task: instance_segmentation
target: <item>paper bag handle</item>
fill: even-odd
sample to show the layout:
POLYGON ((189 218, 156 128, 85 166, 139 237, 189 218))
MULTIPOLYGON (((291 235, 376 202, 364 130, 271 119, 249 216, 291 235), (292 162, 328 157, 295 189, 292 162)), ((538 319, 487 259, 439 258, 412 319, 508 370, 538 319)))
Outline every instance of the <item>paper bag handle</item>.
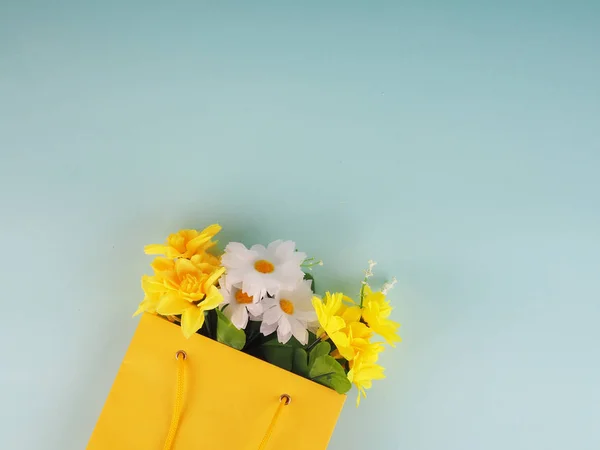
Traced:
POLYGON ((175 356, 178 363, 177 378, 176 397, 171 422, 165 443, 163 449, 166 450, 171 450, 172 448, 175 437, 178 427, 181 415, 183 401, 185 382, 185 361, 187 358, 187 354, 182 350, 177 351, 175 356))
MULTIPOLYGON (((185 351, 179 349, 175 356, 178 363, 177 378, 176 397, 171 422, 163 450, 171 450, 175 439, 181 415, 184 396, 185 378, 185 372, 187 355, 185 351)), ((278 419, 284 407, 288 406, 291 402, 291 396, 283 393, 280 397, 280 401, 269 426, 257 450, 265 450, 273 432, 278 419)))

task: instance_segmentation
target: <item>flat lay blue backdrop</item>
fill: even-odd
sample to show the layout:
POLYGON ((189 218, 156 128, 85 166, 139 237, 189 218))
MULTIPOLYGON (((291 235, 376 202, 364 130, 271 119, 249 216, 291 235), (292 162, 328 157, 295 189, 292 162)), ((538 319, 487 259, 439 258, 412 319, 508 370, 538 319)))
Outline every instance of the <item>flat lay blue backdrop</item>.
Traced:
POLYGON ((298 1, 208 2, 96 1, 40 2, 1 0, 0 5, 0 168, 1 304, 0 448, 13 450, 83 450, 136 325, 131 316, 142 296, 139 277, 150 269, 142 245, 162 241, 169 232, 219 221, 224 227, 221 240, 265 243, 278 238, 295 239, 299 248, 326 261, 315 274, 318 288, 356 292, 368 259, 377 260, 377 282, 397 275, 400 284, 391 294, 404 342, 381 357, 389 377, 375 385, 359 409, 354 408, 354 390, 341 416, 329 449, 418 450, 590 450, 600 448, 600 178, 600 2, 506 2, 298 1))

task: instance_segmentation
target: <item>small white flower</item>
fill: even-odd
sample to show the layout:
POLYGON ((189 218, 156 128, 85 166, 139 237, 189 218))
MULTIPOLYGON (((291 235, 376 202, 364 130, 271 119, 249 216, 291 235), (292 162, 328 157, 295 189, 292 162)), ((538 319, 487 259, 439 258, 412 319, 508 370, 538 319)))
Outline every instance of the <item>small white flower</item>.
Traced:
POLYGON ((267 297, 262 300, 264 311, 260 332, 264 335, 268 335, 277 330, 277 338, 280 343, 286 343, 293 335, 301 344, 306 345, 308 342, 308 334, 307 327, 317 320, 316 313, 312 305, 312 299, 311 282, 308 280, 303 280, 297 284, 295 288, 291 290, 280 290, 274 298, 267 297))
POLYGON ((301 252, 295 252, 295 242, 278 240, 269 244, 266 248, 261 245, 255 245, 248 249, 242 243, 232 242, 227 245, 221 260, 223 265, 227 270, 227 276, 226 283, 228 288, 240 284, 243 291, 254 298, 255 303, 268 294, 274 296, 281 289, 291 290, 304 278, 300 265, 306 258, 306 254, 301 252))
POLYGON ((220 280, 220 291, 223 296, 222 308, 227 305, 223 310, 224 315, 230 319, 234 326, 240 329, 245 329, 248 323, 249 318, 255 320, 259 319, 263 311, 263 306, 259 303, 255 303, 253 298, 242 291, 239 287, 233 286, 227 287, 226 276, 223 276, 220 280))
POLYGON ((390 290, 397 284, 397 280, 396 277, 393 277, 391 281, 392 282, 386 282, 383 286, 381 292, 385 295, 387 295, 390 290))
POLYGON ((373 269, 376 264, 377 264, 375 261, 371 260, 368 261, 369 266, 367 270, 365 272, 365 278, 367 279, 373 276, 373 269))

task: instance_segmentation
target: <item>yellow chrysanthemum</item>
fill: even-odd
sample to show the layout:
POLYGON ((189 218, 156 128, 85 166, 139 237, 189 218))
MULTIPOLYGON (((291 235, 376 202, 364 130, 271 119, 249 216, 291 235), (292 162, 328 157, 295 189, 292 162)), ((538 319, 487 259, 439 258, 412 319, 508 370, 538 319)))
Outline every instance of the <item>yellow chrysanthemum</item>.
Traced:
POLYGON ((368 326, 361 322, 354 322, 349 324, 343 329, 339 331, 347 336, 347 346, 343 347, 338 347, 340 354, 349 361, 351 361, 357 357, 357 355, 369 356, 375 363, 378 353, 384 350, 383 344, 378 342, 372 344, 371 339, 373 335, 373 331, 368 326))
POLYGON ((168 258, 172 259, 179 258, 185 258, 190 259, 192 256, 204 253, 209 248, 217 243, 211 239, 222 229, 219 224, 213 224, 201 231, 185 229, 173 234, 169 235, 165 244, 153 244, 145 246, 145 253, 152 255, 164 255, 168 258))
POLYGON ((325 333, 332 340, 341 356, 348 360, 352 360, 358 352, 362 350, 366 345, 370 345, 370 339, 374 333, 364 323, 360 322, 362 313, 361 307, 355 305, 352 299, 340 293, 331 294, 327 291, 324 301, 317 297, 313 297, 313 306, 316 311, 320 326, 318 335, 325 333))
POLYGON ((142 286, 146 295, 135 314, 143 312, 157 313, 164 316, 181 315, 181 325, 184 336, 188 338, 202 327, 204 323, 204 312, 216 308, 224 299, 215 285, 226 269, 206 263, 204 267, 197 258, 172 260, 167 258, 157 257, 152 264, 155 272, 155 276, 143 276, 142 281, 142 286))
POLYGON ((342 301, 343 299, 341 306, 338 311, 338 315, 342 317, 347 325, 361 320, 361 308, 349 297, 344 295, 342 301))
POLYGON ((361 395, 366 398, 366 389, 370 389, 372 386, 372 380, 381 379, 385 378, 383 367, 377 364, 372 360, 373 355, 363 355, 359 354, 353 361, 350 361, 350 370, 348 373, 348 378, 358 389, 357 403, 357 408, 360 403, 361 395))
POLYGON ((326 292, 324 300, 314 295, 312 302, 314 308, 322 331, 331 339, 338 348, 345 348, 349 344, 347 335, 340 331, 346 327, 346 322, 340 314, 343 307, 342 299, 345 297, 342 293, 334 293, 326 292))
POLYGON ((402 338, 396 333, 401 324, 388 319, 391 313, 392 308, 386 298, 385 294, 381 292, 373 292, 367 284, 364 289, 364 295, 362 315, 363 319, 373 331, 381 336, 393 347, 395 347, 395 342, 400 342, 402 338))

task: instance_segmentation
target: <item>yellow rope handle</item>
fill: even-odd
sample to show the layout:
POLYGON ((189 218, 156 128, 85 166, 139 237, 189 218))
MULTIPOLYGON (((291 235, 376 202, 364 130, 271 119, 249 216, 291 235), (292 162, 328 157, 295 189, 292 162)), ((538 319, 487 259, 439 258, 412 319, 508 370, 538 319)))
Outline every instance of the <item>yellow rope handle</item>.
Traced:
MULTIPOLYGON (((163 450, 171 450, 173 445, 178 428, 181 415, 184 397, 185 379, 185 362, 187 355, 182 349, 176 352, 176 359, 178 363, 176 395, 172 418, 171 422, 163 450)), ((262 440, 258 450, 265 450, 268 444, 275 427, 278 419, 284 407, 289 406, 292 397, 287 394, 280 395, 280 402, 268 428, 262 440)))
POLYGON ((280 398, 280 403, 264 436, 258 449, 259 450, 265 450, 266 446, 267 446, 281 412, 282 412, 283 408, 289 405, 291 401, 291 397, 287 394, 283 394, 280 398))
POLYGON ((179 350, 176 354, 176 358, 178 363, 176 397, 171 422, 165 443, 163 449, 166 450, 171 450, 172 448, 179 424, 182 408, 184 394, 185 372, 185 360, 187 359, 187 355, 183 350, 179 350))

